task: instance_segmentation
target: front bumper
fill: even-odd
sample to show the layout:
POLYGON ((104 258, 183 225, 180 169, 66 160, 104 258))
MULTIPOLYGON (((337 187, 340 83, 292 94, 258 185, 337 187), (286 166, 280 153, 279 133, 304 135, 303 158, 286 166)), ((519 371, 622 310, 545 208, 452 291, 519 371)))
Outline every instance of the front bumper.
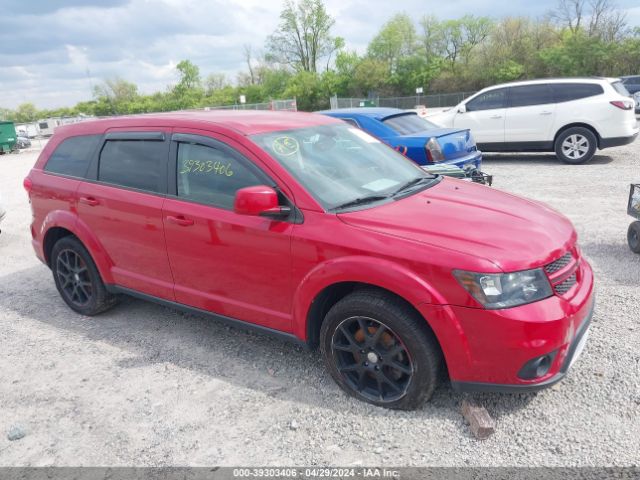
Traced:
POLYGON ((477 382, 460 382, 452 380, 451 385, 454 390, 460 392, 483 392, 506 393, 525 393, 538 391, 551 386, 562 380, 566 375, 571 366, 575 363, 581 354, 586 343, 591 322, 594 310, 593 304, 589 313, 582 323, 576 335, 570 345, 558 372, 546 380, 533 384, 497 384, 477 382))
MULTIPOLYGON (((418 306, 420 313, 427 319, 442 348, 450 380, 455 389, 463 391, 498 391, 507 392, 536 390, 552 385, 564 377, 576 356, 581 339, 585 337, 594 307, 593 273, 585 258, 580 258, 574 271, 577 282, 567 290, 540 301, 508 309, 494 310, 446 305, 422 304, 418 306), (547 372, 536 378, 522 378, 520 374, 523 366, 535 358, 552 354, 554 358, 547 372)), ((570 272, 561 271, 561 284, 570 272)))

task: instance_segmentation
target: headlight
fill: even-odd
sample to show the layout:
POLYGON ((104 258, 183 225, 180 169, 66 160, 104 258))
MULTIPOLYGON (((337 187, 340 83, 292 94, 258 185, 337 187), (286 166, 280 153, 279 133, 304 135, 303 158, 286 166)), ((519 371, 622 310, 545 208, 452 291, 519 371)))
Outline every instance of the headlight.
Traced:
POLYGON ((431 137, 428 141, 425 146, 427 158, 432 163, 436 162, 440 162, 446 159, 445 158, 441 148, 435 137, 431 137))
POLYGON ((464 288, 479 302, 487 309, 497 309, 508 308, 533 302, 547 298, 553 295, 552 288, 542 268, 505 274, 488 274, 454 270, 453 274, 464 288))

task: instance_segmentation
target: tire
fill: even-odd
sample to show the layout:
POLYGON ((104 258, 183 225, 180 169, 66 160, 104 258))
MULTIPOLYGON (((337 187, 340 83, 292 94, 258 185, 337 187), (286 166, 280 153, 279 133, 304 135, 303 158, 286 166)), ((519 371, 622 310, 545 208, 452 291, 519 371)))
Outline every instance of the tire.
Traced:
POLYGON ((383 292, 371 289, 355 291, 336 303, 327 314, 321 327, 320 342, 321 352, 328 370, 337 384, 348 394, 369 403, 388 408, 408 410, 415 409, 431 397, 438 383, 443 366, 442 355, 438 342, 421 317, 401 301, 383 292))
POLYGON ((556 139, 554 147, 557 158, 566 163, 571 164, 581 164, 587 162, 592 159, 595 154, 597 147, 597 139, 595 134, 589 129, 582 127, 574 127, 561 132, 556 139))
POLYGON ((633 221, 629 226, 627 234, 627 239, 630 250, 636 254, 640 254, 640 221, 633 221))
POLYGON ((80 241, 75 236, 66 236, 57 241, 53 247, 51 255, 51 268, 56 286, 61 297, 70 308, 78 313, 89 316, 97 315, 111 308, 118 303, 119 298, 107 291, 98 271, 89 253, 80 241))

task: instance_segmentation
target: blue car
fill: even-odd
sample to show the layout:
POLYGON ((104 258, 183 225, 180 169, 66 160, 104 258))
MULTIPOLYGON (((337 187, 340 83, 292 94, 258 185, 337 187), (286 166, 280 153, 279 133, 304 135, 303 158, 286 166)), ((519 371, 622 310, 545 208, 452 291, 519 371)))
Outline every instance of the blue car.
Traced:
POLYGON ((341 119, 371 134, 413 160, 420 165, 456 166, 466 171, 481 171, 482 154, 478 149, 469 129, 441 128, 420 117, 414 112, 391 108, 372 108, 364 107, 321 111, 317 113, 341 119))

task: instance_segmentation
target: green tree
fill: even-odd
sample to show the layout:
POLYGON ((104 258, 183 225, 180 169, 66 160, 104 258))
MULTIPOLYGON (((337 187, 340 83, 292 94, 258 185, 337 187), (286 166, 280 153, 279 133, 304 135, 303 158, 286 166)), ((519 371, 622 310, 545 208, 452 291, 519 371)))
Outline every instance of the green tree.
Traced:
POLYGON ((383 26, 381 30, 368 45, 368 55, 375 59, 387 62, 389 67, 389 72, 394 73, 401 58, 412 55, 415 50, 417 38, 415 28, 411 19, 407 14, 397 14, 383 26))
POLYGON ((125 114, 130 113, 130 104, 136 100, 138 96, 137 86, 136 85, 121 78, 117 77, 116 78, 108 79, 101 84, 94 87, 94 98, 96 102, 94 106, 94 113, 97 115, 104 115, 125 114))
POLYGON ((190 60, 182 60, 177 64, 176 68, 178 72, 179 78, 178 84, 175 87, 175 91, 181 94, 201 87, 201 81, 199 67, 191 62, 190 60))
POLYGON ((14 121, 19 123, 30 122, 34 121, 38 119, 39 114, 37 109, 33 103, 23 103, 18 106, 15 112, 13 117, 14 121))
POLYGON ((283 93, 286 98, 296 97, 298 109, 305 111, 313 111, 328 108, 329 104, 329 95, 323 87, 320 75, 314 72, 300 71, 290 78, 288 82, 287 87, 283 93))
POLYGON ((343 45, 342 41, 331 36, 331 30, 335 21, 327 12, 322 0, 286 0, 284 7, 280 15, 280 23, 278 29, 268 37, 266 46, 269 58, 282 64, 290 66, 299 71, 316 72, 319 60, 330 55, 343 45))

